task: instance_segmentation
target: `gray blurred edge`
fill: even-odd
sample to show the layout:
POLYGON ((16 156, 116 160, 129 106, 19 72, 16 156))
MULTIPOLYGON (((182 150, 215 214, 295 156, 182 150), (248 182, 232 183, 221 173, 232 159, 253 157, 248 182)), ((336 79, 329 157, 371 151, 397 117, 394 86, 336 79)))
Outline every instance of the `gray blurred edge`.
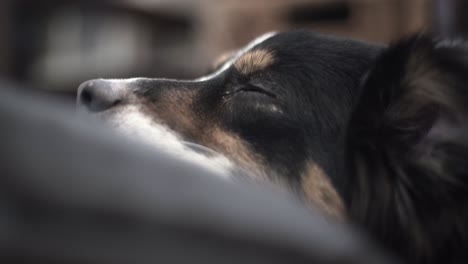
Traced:
POLYGON ((73 112, 58 101, 11 89, 8 85, 0 85, 0 200, 0 263, 132 263, 394 263, 349 227, 327 222, 320 214, 306 208, 292 198, 268 188, 240 181, 226 181, 196 165, 183 162, 174 157, 118 137, 98 125, 78 119, 73 112))

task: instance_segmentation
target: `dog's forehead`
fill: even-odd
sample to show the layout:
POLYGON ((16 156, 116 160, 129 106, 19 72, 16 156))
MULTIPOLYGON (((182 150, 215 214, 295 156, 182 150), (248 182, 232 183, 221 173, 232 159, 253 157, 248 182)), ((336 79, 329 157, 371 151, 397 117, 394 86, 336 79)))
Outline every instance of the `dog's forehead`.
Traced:
MULTIPOLYGON (((224 72, 236 63, 240 59, 244 60, 244 63, 239 64, 249 65, 253 64, 247 61, 253 61, 250 59, 245 59, 250 56, 248 54, 254 51, 254 49, 267 40, 272 38, 277 35, 277 32, 268 32, 258 37, 252 41, 247 45, 232 56, 231 59, 227 60, 218 70, 211 74, 207 75, 194 80, 193 81, 199 82, 208 80, 213 78, 224 72)), ((265 57, 263 52, 263 54, 257 54, 256 56, 252 56, 251 55, 252 59, 261 57, 265 57)), ((266 59, 268 62, 269 60, 267 57, 266 59)))
MULTIPOLYGON (((246 75, 264 69, 278 61, 280 64, 282 59, 291 60, 302 60, 307 57, 306 54, 315 56, 324 57, 335 51, 334 47, 342 53, 346 50, 344 46, 352 44, 346 39, 335 38, 311 32, 307 32, 302 30, 296 30, 296 31, 276 33, 278 32, 270 32, 260 36, 255 39, 238 51, 230 54, 229 59, 225 60, 215 72, 206 76, 199 78, 193 81, 203 81, 211 79, 232 68, 236 69, 240 73, 246 75), (288 56, 283 55, 288 53, 288 56)), ((348 53, 353 52, 351 48, 348 53)))

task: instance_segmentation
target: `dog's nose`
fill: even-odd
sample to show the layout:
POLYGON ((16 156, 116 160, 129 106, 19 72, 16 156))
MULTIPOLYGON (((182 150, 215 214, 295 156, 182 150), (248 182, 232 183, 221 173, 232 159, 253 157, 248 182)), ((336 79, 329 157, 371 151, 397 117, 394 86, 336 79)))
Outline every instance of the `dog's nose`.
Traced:
POLYGON ((92 80, 84 83, 80 85, 78 89, 77 100, 77 106, 82 107, 92 112, 97 112, 104 111, 113 107, 121 103, 124 98, 124 94, 121 87, 115 84, 110 81, 102 80, 92 80))

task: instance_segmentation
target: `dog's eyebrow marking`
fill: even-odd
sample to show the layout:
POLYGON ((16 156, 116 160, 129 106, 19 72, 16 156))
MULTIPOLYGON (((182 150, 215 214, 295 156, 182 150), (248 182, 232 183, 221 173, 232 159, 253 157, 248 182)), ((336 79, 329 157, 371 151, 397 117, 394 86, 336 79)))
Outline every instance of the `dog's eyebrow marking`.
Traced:
POLYGON ((237 52, 237 54, 227 61, 223 66, 213 73, 209 75, 205 76, 192 80, 192 82, 201 82, 214 78, 220 74, 228 69, 233 64, 234 64, 237 59, 257 45, 262 42, 276 35, 278 33, 274 32, 270 32, 268 33, 264 33, 266 34, 260 36, 251 42, 243 49, 237 52))
POLYGON ((314 162, 309 161, 306 165, 305 171, 303 175, 303 190, 306 196, 308 204, 320 209, 330 217, 336 220, 342 220, 345 216, 345 209, 343 201, 326 174, 320 166, 314 162))
POLYGON ((274 63, 274 56, 273 52, 268 50, 262 49, 250 51, 244 54, 234 63, 234 67, 241 73, 245 75, 259 71, 266 68, 274 63))

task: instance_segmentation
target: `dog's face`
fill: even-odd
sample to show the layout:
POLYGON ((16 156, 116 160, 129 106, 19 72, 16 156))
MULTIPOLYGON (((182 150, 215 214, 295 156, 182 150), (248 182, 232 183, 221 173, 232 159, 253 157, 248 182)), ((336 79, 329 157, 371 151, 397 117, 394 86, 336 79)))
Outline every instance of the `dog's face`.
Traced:
POLYGON ((467 120, 468 44, 439 42, 424 36, 416 36, 396 43, 385 49, 359 42, 296 31, 287 33, 265 35, 232 56, 213 74, 191 81, 159 79, 97 80, 86 82, 79 88, 78 99, 79 108, 106 121, 123 132, 156 144, 217 171, 222 175, 234 167, 244 170, 246 175, 256 180, 272 182, 283 187, 332 216, 344 215, 344 200, 348 219, 368 230, 375 238, 409 263, 466 263, 468 239, 466 204, 468 200, 468 157, 467 120))
POLYGON ((93 80, 85 83, 79 88, 78 103, 80 109, 97 116, 130 135, 161 144, 170 140, 182 142, 181 148, 190 146, 205 150, 210 149, 227 157, 226 166, 235 165, 247 171, 253 179, 270 181, 294 191, 307 201, 314 203, 331 214, 341 214, 342 205, 335 185, 339 185, 343 151, 343 128, 348 120, 351 108, 359 93, 358 84, 363 74, 380 48, 359 42, 298 31, 286 33, 264 35, 233 55, 212 74, 192 81, 140 78, 124 80, 93 80))

